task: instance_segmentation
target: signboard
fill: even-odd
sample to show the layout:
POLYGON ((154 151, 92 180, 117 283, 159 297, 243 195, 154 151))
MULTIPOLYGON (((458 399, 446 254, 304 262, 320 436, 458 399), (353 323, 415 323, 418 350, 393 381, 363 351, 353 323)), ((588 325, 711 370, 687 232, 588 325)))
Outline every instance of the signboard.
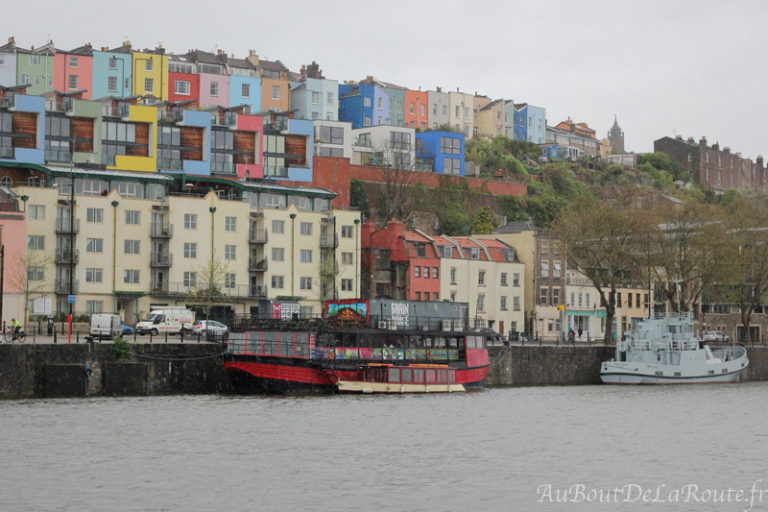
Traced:
POLYGON ((76 295, 74 294, 69 294, 68 297, 68 303, 70 304, 74 304, 76 301, 76 295))

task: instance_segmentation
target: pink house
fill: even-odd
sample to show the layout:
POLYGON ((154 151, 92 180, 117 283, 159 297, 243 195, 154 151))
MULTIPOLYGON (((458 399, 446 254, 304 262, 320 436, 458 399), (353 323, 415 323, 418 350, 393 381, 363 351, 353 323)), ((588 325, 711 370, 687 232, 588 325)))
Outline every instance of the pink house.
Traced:
POLYGON ((54 89, 63 92, 84 91, 82 95, 82 99, 92 99, 93 79, 93 52, 90 43, 70 51, 56 50, 54 61, 54 89))
POLYGON ((3 273, 3 294, 2 298, 3 308, 1 321, 9 322, 13 317, 21 320, 24 310, 24 304, 23 290, 20 284, 19 278, 25 270, 24 262, 26 257, 27 246, 26 219, 25 212, 19 211, 19 200, 4 193, 0 192, 0 242, 4 248, 3 273))

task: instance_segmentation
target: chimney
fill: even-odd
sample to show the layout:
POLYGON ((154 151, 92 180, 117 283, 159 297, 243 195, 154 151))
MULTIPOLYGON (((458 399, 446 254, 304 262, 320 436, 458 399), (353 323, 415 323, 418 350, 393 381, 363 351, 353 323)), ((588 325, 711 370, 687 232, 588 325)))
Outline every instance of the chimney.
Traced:
POLYGON ((695 141, 693 137, 688 137, 687 142, 691 143, 695 143, 695 141))
POLYGON ((15 36, 10 36, 8 39, 8 43, 11 44, 15 44, 15 36))
POLYGON ((676 136, 675 134, 675 140, 682 141, 683 139, 681 134, 677 134, 676 136))
POLYGON ((700 145, 706 147, 707 145, 707 141, 705 136, 702 136, 699 142, 700 145))
POLYGON ((441 89, 441 87, 437 86, 436 88, 436 92, 442 92, 441 89))
POLYGON ((108 51, 109 48, 105 46, 102 46, 101 49, 102 52, 104 52, 108 51))
POLYGON ((221 49, 217 49, 217 55, 223 55, 224 53, 225 52, 221 49))
POLYGON ((756 162, 759 168, 763 168, 763 157, 762 155, 758 155, 756 158, 756 162))
POLYGON ((125 46, 131 46, 131 42, 130 40, 126 40, 124 41, 123 41, 122 45, 125 46))
POLYGON ((255 50, 251 49, 247 58, 245 59, 249 62, 254 66, 257 67, 259 66, 259 56, 257 55, 255 50))
POLYGON ((723 148, 723 152, 727 154, 730 154, 730 148, 726 146, 726 147, 723 148))
POLYGON ((712 147, 713 150, 718 151, 720 150, 719 143, 716 142, 712 147))

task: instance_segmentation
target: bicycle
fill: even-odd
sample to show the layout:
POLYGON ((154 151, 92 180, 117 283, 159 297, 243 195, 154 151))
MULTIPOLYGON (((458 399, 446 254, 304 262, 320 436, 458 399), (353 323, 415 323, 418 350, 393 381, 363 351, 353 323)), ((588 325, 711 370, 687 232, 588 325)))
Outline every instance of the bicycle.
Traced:
POLYGON ((21 330, 19 331, 18 335, 14 333, 13 327, 7 327, 3 335, 4 340, 6 343, 10 343, 14 342, 23 343, 26 341, 26 335, 25 331, 21 330))

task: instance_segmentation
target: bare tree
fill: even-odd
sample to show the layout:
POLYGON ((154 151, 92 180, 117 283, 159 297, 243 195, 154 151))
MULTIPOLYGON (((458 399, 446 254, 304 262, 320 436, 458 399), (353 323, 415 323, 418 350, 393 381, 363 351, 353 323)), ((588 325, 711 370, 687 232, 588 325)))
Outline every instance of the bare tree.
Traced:
POLYGON ((17 254, 14 262, 10 280, 12 287, 22 294, 24 298, 24 315, 23 322, 26 327, 28 320, 28 313, 30 301, 36 296, 44 294, 46 288, 45 271, 51 260, 50 256, 41 251, 33 250, 29 250, 24 256, 17 254))
POLYGON ((204 308, 206 312, 206 318, 210 319, 214 303, 225 297, 223 290, 225 283, 226 275, 229 271, 229 267, 227 263, 222 262, 220 258, 215 257, 208 260, 208 263, 196 269, 196 281, 194 285, 190 287, 187 296, 189 302, 198 304, 204 308))
POLYGON ((399 144, 389 142, 374 152, 372 165, 377 168, 381 185, 377 187, 378 193, 375 198, 376 212, 378 217, 383 220, 395 220, 406 222, 412 218, 420 205, 420 198, 417 192, 419 186, 423 183, 424 173, 416 171, 415 163, 411 158, 410 148, 399 144))
POLYGON ((605 339, 610 340, 613 336, 613 326, 616 313, 616 294, 618 289, 630 283, 641 280, 642 274, 642 253, 639 249, 640 237, 636 236, 641 229, 643 221, 641 216, 627 206, 628 198, 614 193, 595 197, 580 197, 567 204, 561 211, 560 215, 553 228, 565 245, 569 264, 573 266, 592 282, 599 294, 606 313, 605 339))

